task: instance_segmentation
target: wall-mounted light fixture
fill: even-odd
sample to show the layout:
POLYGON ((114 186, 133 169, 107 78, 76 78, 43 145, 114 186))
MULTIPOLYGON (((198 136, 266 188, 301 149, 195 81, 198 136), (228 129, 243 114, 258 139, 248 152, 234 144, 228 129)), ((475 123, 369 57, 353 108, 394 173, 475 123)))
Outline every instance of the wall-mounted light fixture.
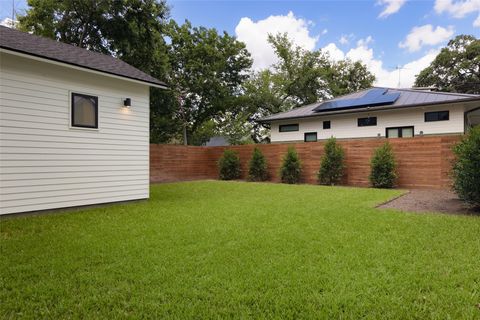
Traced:
POLYGON ((131 98, 126 98, 123 102, 125 108, 130 108, 131 106, 131 98))
POLYGON ((422 131, 419 132, 420 136, 423 136, 424 132, 422 131))

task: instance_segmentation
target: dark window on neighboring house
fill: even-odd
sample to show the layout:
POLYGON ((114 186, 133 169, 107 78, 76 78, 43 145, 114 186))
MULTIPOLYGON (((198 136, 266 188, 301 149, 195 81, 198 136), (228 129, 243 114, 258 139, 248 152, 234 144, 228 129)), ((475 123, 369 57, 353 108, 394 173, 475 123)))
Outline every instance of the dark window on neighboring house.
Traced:
POLYGON ((414 127, 412 126, 408 126, 404 127, 398 127, 386 128, 386 137, 389 138, 402 138, 413 137, 414 135, 414 127))
POLYGON ((287 124, 285 125, 280 125, 279 128, 279 132, 286 132, 299 131, 299 124, 287 124))
POLYGON ((323 121, 323 129, 330 129, 331 127, 331 121, 323 121))
POLYGON ((94 128, 98 128, 98 97, 94 96, 84 95, 86 94, 71 93, 71 126, 73 127, 94 128))
POLYGON ((376 126, 377 124, 377 117, 370 117, 366 118, 358 118, 358 125, 359 127, 368 126, 376 126))
POLYGON ((437 111, 435 112, 425 112, 425 122, 441 121, 445 121, 449 120, 449 111, 437 111))
POLYGON ((317 132, 308 132, 304 134, 304 141, 307 142, 316 142, 317 140, 317 132))

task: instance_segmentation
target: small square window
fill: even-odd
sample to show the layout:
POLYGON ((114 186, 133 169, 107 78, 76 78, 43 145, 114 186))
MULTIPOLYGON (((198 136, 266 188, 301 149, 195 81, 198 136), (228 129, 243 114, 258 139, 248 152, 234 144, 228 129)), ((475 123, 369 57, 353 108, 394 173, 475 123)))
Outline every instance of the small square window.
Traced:
POLYGON ((323 121, 323 129, 331 129, 331 121, 323 121))
POLYGON ((304 134, 304 141, 307 142, 316 142, 317 140, 317 132, 308 132, 304 134))
POLYGON ((71 98, 71 127, 94 128, 98 128, 98 98, 99 97, 75 93, 72 93, 71 98))
POLYGON ((279 132, 286 132, 299 131, 299 125, 297 124, 288 124, 284 125, 280 125, 279 128, 279 132))
POLYGON ((377 124, 377 117, 370 117, 366 118, 358 118, 358 125, 359 127, 368 126, 376 126, 377 124))

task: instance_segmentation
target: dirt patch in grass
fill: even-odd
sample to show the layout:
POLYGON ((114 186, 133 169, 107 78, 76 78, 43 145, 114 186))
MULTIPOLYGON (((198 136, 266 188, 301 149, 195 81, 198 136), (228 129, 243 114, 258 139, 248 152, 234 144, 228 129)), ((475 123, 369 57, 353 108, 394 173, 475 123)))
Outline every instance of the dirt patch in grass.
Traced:
POLYGON ((480 212, 465 205, 458 197, 455 193, 449 190, 419 189, 413 189, 405 194, 377 207, 380 208, 387 208, 396 209, 404 211, 423 212, 438 212, 454 214, 471 215, 480 215, 480 212))

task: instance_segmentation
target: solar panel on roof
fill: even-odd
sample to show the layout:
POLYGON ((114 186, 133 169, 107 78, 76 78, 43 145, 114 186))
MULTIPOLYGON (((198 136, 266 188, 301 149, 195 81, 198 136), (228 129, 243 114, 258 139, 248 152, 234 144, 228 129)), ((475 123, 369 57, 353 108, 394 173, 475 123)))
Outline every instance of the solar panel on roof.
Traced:
POLYGON ((388 93, 388 89, 380 88, 373 88, 361 97, 359 98, 328 101, 323 103, 312 111, 319 112, 330 111, 342 109, 347 109, 368 106, 376 106, 392 104, 397 100, 400 95, 400 92, 392 93, 388 93))

